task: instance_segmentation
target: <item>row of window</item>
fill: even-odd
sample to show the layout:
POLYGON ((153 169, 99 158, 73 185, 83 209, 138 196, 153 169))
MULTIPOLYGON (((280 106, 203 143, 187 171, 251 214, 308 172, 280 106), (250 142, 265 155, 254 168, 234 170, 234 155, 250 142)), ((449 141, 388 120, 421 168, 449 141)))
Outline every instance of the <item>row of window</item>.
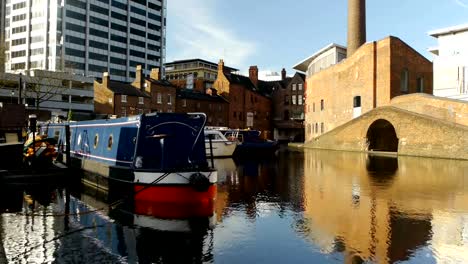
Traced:
MULTIPOLYGON (((157 95, 157 102, 158 104, 162 104, 162 95, 163 94, 159 93, 157 95)), ((172 96, 173 95, 169 94, 167 96, 167 103, 168 105, 172 105, 172 96)), ((121 95, 121 102, 126 103, 127 101, 127 95, 121 95)), ((140 104, 144 104, 144 98, 142 97, 138 97, 139 103, 140 104)))
MULTIPOLYGON (((400 91, 404 93, 408 93, 409 91, 409 72, 407 68, 404 68, 401 73, 400 80, 400 91)), ((416 80, 416 86, 417 84, 416 91, 417 92, 421 93, 424 92, 424 78, 422 77, 418 77, 416 80)))
MULTIPOLYGON (((303 105, 304 103, 303 99, 303 95, 292 95, 291 97, 291 104, 294 105, 303 105)), ((285 105, 289 105, 289 99, 290 97, 287 95, 284 96, 284 101, 285 105)))
POLYGON ((301 83, 297 84, 292 84, 292 91, 296 91, 297 90, 302 91, 303 89, 303 84, 301 83))
POLYGON ((21 9, 26 7, 26 2, 22 2, 14 4, 13 5, 13 10, 21 9))
POLYGON ((307 129, 308 129, 308 133, 311 134, 311 133, 316 134, 322 133, 322 135, 325 131, 324 123, 322 121, 320 124, 320 132, 319 129, 319 123, 308 124, 307 129))
POLYGON ((12 28, 12 34, 14 34, 21 33, 26 31, 26 26, 22 26, 18 27, 12 28))
MULTIPOLYGON (((320 111, 323 111, 324 109, 324 101, 325 100, 321 99, 320 104, 320 111)), ((315 101, 312 105, 312 109, 313 107, 312 111, 315 112, 315 101)), ((310 112, 310 107, 309 110, 310 112)))

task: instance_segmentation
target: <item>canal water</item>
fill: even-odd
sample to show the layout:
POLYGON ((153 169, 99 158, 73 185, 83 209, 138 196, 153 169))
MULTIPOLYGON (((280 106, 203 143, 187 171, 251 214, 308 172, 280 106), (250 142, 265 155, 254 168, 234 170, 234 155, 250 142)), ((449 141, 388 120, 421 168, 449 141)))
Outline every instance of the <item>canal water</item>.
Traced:
POLYGON ((212 214, 196 218, 169 219, 155 209, 146 215, 135 214, 125 204, 112 202, 108 195, 86 187, 67 189, 52 183, 36 185, 2 185, 0 192, 0 263, 398 263, 468 263, 468 162, 461 161, 405 157, 379 157, 356 153, 307 150, 303 152, 283 151, 275 159, 259 161, 234 161, 230 159, 214 160, 219 173, 218 195, 212 214))

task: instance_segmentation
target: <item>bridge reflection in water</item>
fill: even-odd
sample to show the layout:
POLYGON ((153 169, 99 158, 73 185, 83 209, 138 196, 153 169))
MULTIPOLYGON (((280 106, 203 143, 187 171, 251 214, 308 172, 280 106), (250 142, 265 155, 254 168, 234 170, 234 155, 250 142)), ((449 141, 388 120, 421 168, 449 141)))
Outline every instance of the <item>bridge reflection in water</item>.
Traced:
POLYGON ((324 253, 342 252, 346 263, 358 263, 364 260, 382 263, 390 263, 407 260, 415 256, 425 262, 459 261, 455 263, 468 263, 468 162, 448 160, 402 157, 381 157, 331 151, 305 151, 304 156, 304 220, 295 228, 313 243, 319 246, 324 253))

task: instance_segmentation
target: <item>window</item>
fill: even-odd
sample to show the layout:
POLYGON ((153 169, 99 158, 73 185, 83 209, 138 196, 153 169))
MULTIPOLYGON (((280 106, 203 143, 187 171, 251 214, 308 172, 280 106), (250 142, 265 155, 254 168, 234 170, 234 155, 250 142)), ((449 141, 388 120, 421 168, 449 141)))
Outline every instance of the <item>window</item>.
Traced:
POLYGON ((100 14, 105 15, 107 16, 108 14, 108 9, 104 8, 101 7, 93 4, 90 4, 90 10, 100 14))
POLYGON ((284 103, 285 105, 289 105, 289 97, 290 96, 286 95, 284 97, 284 103))
POLYGON ((99 141, 99 135, 97 134, 96 133, 94 139, 94 143, 93 147, 96 149, 98 145, 99 141))
POLYGON ((127 20, 127 16, 113 11, 111 11, 111 17, 114 18, 121 20, 126 22, 127 20))
POLYGON ((186 107, 187 105, 186 99, 183 99, 182 102, 182 107, 186 107))
POLYGON ((322 121, 321 126, 321 133, 324 133, 324 124, 322 121))
POLYGON ((292 86, 292 90, 295 91, 296 91, 297 85, 298 84, 293 84, 292 86))
POLYGON ((298 90, 301 90, 299 91, 303 90, 303 84, 301 83, 302 84, 298 84, 298 90))
POLYGON ((127 115, 126 111, 126 107, 121 107, 121 116, 124 117, 127 115))
POLYGON ((13 39, 12 42, 12 44, 10 45, 14 46, 21 45, 26 43, 26 38, 22 38, 20 39, 13 39))
POLYGON ((121 102, 127 102, 127 95, 121 95, 121 102))
POLYGON ((13 4, 13 10, 21 9, 22 8, 26 7, 26 2, 21 2, 19 3, 13 4))
POLYGON ((404 68, 401 73, 401 79, 400 88, 401 92, 408 92, 409 80, 409 76, 408 69, 406 68, 404 68))
POLYGON ((158 104, 162 104, 162 95, 163 94, 159 93, 157 95, 157 102, 158 104))
POLYGON ((11 70, 16 70, 25 69, 25 65, 26 66, 24 62, 22 63, 17 63, 11 64, 11 70))
POLYGON ((14 58, 18 57, 22 57, 26 55, 26 51, 24 50, 20 50, 22 51, 16 51, 11 53, 11 57, 14 58))
POLYGON ((318 123, 315 123, 315 132, 318 133, 318 123))
POLYGON ((361 107, 361 96, 355 96, 353 99, 353 107, 361 107))
POLYGON ((292 95, 292 105, 296 105, 297 103, 296 99, 296 95, 292 95))
POLYGON ((303 105, 303 95, 298 95, 298 105, 303 105))
POLYGON ((315 103, 313 103, 313 112, 315 112, 315 103))
POLYGON ((22 26, 18 27, 12 28, 12 34, 14 34, 21 33, 26 31, 26 26, 22 26))
POLYGON ((324 101, 322 98, 321 103, 321 111, 325 110, 324 109, 324 101))
POLYGON ((113 141, 113 135, 111 135, 113 134, 109 135, 107 148, 109 149, 107 150, 111 150, 112 149, 113 141))
POLYGON ((144 98, 142 97, 138 97, 138 103, 140 104, 144 104, 144 98))
POLYGON ((15 22, 23 20, 27 19, 26 18, 26 14, 20 14, 22 15, 17 15, 12 17, 12 21, 15 22))
POLYGON ((417 92, 422 93, 424 92, 424 79, 423 77, 419 77, 417 80, 417 92))
POLYGON ((30 42, 33 43, 40 42, 44 41, 44 36, 40 35, 38 36, 33 36, 30 38, 30 42))

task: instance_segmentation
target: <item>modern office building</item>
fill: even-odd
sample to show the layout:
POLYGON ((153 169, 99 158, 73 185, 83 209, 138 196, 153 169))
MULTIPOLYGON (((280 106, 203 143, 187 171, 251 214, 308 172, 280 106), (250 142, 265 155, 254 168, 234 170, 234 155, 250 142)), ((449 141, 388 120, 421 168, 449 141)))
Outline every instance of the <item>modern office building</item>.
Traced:
POLYGON ((463 24, 455 26, 436 30, 429 32, 429 35, 437 39, 438 45, 429 50, 434 56, 434 95, 444 97, 468 101, 468 47, 466 44, 468 40, 468 24, 463 24))
MULTIPOLYGON (((218 64, 204 60, 200 59, 190 59, 186 60, 181 60, 170 62, 165 64, 166 77, 171 83, 180 88, 193 89, 204 93, 206 89, 212 88, 214 83, 217 78, 218 70, 218 64)), ((237 72, 238 70, 230 67, 224 66, 225 70, 229 72, 237 72)))
POLYGON ((36 0, 27 1, 23 0, 11 0, 6 3, 5 14, 5 37, 7 50, 5 68, 6 72, 26 72, 32 69, 41 69, 53 71, 66 71, 93 77, 100 77, 103 72, 108 72, 117 81, 129 81, 134 78, 136 65, 144 65, 145 72, 149 73, 152 68, 163 68, 165 51, 166 0, 138 0, 134 1, 114 0, 70 0, 58 1, 36 0))

